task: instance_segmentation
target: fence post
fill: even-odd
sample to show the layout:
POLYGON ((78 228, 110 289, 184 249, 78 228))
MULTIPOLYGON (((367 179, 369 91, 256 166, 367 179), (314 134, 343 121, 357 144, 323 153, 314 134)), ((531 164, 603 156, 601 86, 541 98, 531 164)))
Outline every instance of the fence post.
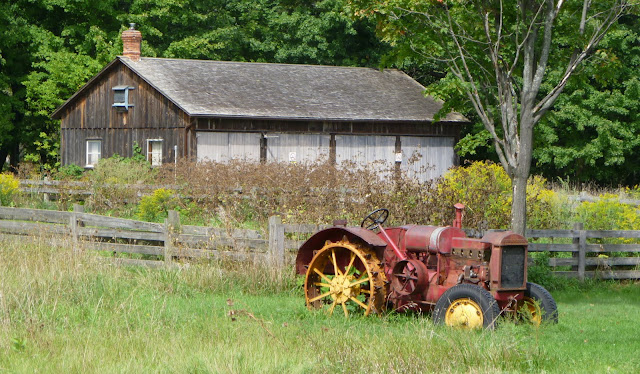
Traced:
POLYGON ((69 220, 69 224, 72 238, 72 249, 74 252, 78 250, 78 225, 77 212, 75 211, 75 207, 74 205, 74 210, 71 215, 69 220))
POLYGON ((574 259, 577 255, 578 262, 577 269, 578 275, 578 279, 583 282, 585 277, 586 259, 586 232, 584 229, 584 223, 574 223, 574 231, 578 234, 577 237, 574 237, 573 242, 574 246, 577 246, 578 251, 577 253, 573 252, 574 259))
MULTIPOLYGON (((78 204, 73 204, 73 212, 78 213, 83 213, 85 212, 84 207, 84 205, 78 204)), ((78 226, 80 227, 84 227, 84 223, 80 220, 78 220, 78 226)))
POLYGON ((578 250, 576 251, 571 253, 572 258, 576 261, 576 265, 572 265, 571 267, 571 271, 576 272, 578 272, 579 266, 578 267, 579 257, 579 247, 580 249, 579 233, 583 228, 583 223, 579 222, 574 222, 573 225, 573 237, 572 242, 573 246, 578 250))
POLYGON ((164 261, 166 266, 171 265, 174 248, 174 242, 177 235, 179 235, 180 227, 180 220, 179 213, 171 209, 168 213, 168 217, 165 221, 165 225, 164 230, 165 230, 164 251, 164 261))
POLYGON ((49 202, 50 200, 49 193, 47 191, 48 186, 47 182, 49 181, 49 178, 45 176, 43 179, 43 189, 45 192, 43 194, 43 199, 45 202, 49 202))
POLYGON ((284 226, 282 223, 280 216, 270 216, 269 219, 269 256, 271 260, 276 267, 281 268, 284 266, 284 226))

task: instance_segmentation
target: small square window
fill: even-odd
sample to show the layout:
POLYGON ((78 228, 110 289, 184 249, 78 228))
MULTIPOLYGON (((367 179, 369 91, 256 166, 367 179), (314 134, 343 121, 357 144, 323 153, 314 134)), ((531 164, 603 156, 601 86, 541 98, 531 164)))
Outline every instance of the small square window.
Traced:
POLYGON ((134 87, 126 86, 117 86, 113 87, 114 95, 114 102, 112 106, 118 109, 127 111, 129 107, 135 106, 129 102, 129 91, 135 88, 134 87))
POLYGON ((151 164, 153 166, 160 166, 162 163, 162 157, 163 139, 147 139, 147 159, 151 164))
POLYGON ((101 157, 101 140, 86 140, 86 163, 85 167, 89 168, 93 168, 98 162, 101 157))

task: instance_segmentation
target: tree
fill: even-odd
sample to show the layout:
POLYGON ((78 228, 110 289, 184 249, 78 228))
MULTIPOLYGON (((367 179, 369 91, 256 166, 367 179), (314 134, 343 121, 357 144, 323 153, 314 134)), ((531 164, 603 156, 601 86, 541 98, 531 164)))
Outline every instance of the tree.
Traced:
POLYGON ((512 199, 511 229, 523 234, 526 227, 526 183, 530 173, 534 138, 534 128, 552 107, 568 83, 569 79, 596 49, 600 41, 622 15, 630 11, 634 4, 629 0, 603 0, 594 2, 590 0, 518 0, 514 2, 499 0, 399 0, 381 1, 353 0, 356 14, 377 19, 383 36, 397 46, 400 53, 416 55, 445 62, 448 68, 448 75, 431 88, 435 94, 445 99, 444 111, 470 104, 493 141, 498 158, 512 180, 512 199))
POLYGON ((636 167, 640 161, 640 80, 637 73, 640 68, 640 19, 632 14, 620 19, 618 27, 607 34, 592 57, 581 70, 567 85, 562 96, 558 99, 553 110, 536 126, 532 170, 549 178, 562 178, 573 183, 594 183, 613 186, 621 184, 631 186, 640 184, 640 170, 636 167))
POLYGON ((386 46, 377 39, 369 20, 356 20, 343 13, 344 0, 305 1, 301 0, 188 0, 181 1, 153 0, 113 0, 91 1, 65 0, 0 0, 0 171, 9 154, 13 166, 17 166, 19 154, 42 165, 56 166, 59 137, 59 121, 50 120, 50 114, 110 61, 122 51, 121 32, 126 29, 129 22, 136 22, 143 35, 142 52, 144 56, 225 60, 377 66, 386 46))

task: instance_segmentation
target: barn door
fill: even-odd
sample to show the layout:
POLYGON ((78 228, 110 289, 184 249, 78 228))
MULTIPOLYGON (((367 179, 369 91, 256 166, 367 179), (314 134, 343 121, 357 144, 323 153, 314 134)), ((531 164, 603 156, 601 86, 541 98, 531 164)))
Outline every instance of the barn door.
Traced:
POLYGON ((437 178, 441 176, 450 168, 456 165, 456 156, 454 150, 454 137, 409 137, 403 136, 401 139, 402 159, 401 168, 406 171, 408 175, 421 181, 425 181, 437 178))
POLYGON ((197 158, 199 162, 206 161, 225 162, 233 159, 237 159, 254 162, 259 162, 260 158, 260 145, 261 133, 218 132, 196 132, 197 158))
POLYGON ((298 134, 276 133, 270 133, 265 135, 266 141, 266 160, 272 162, 292 162, 299 163, 324 161, 328 160, 330 149, 330 136, 318 134, 298 134))
POLYGON ((396 136, 352 135, 336 135, 336 162, 338 166, 351 167, 358 167, 367 166, 374 169, 384 177, 389 176, 392 171, 395 160, 395 148, 396 136))

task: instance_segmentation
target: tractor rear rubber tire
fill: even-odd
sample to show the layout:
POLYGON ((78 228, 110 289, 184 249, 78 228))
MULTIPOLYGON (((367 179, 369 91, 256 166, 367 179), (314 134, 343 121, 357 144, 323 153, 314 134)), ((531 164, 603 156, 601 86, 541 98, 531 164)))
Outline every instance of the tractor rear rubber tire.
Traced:
POLYGON ((558 314, 556 302, 550 293, 543 287, 537 284, 528 282, 526 290, 524 293, 525 300, 532 300, 539 305, 541 314, 541 321, 544 322, 556 324, 558 323, 558 314))
POLYGON ((481 323, 482 327, 491 330, 495 328, 500 312, 497 302, 491 294, 486 290, 478 286, 470 284, 459 284, 448 289, 438 300, 435 306, 433 314, 433 319, 435 324, 445 324, 452 327, 473 328, 479 328, 481 323), (471 311, 468 318, 475 320, 456 324, 452 319, 454 314, 459 313, 462 308, 462 314, 471 311))

